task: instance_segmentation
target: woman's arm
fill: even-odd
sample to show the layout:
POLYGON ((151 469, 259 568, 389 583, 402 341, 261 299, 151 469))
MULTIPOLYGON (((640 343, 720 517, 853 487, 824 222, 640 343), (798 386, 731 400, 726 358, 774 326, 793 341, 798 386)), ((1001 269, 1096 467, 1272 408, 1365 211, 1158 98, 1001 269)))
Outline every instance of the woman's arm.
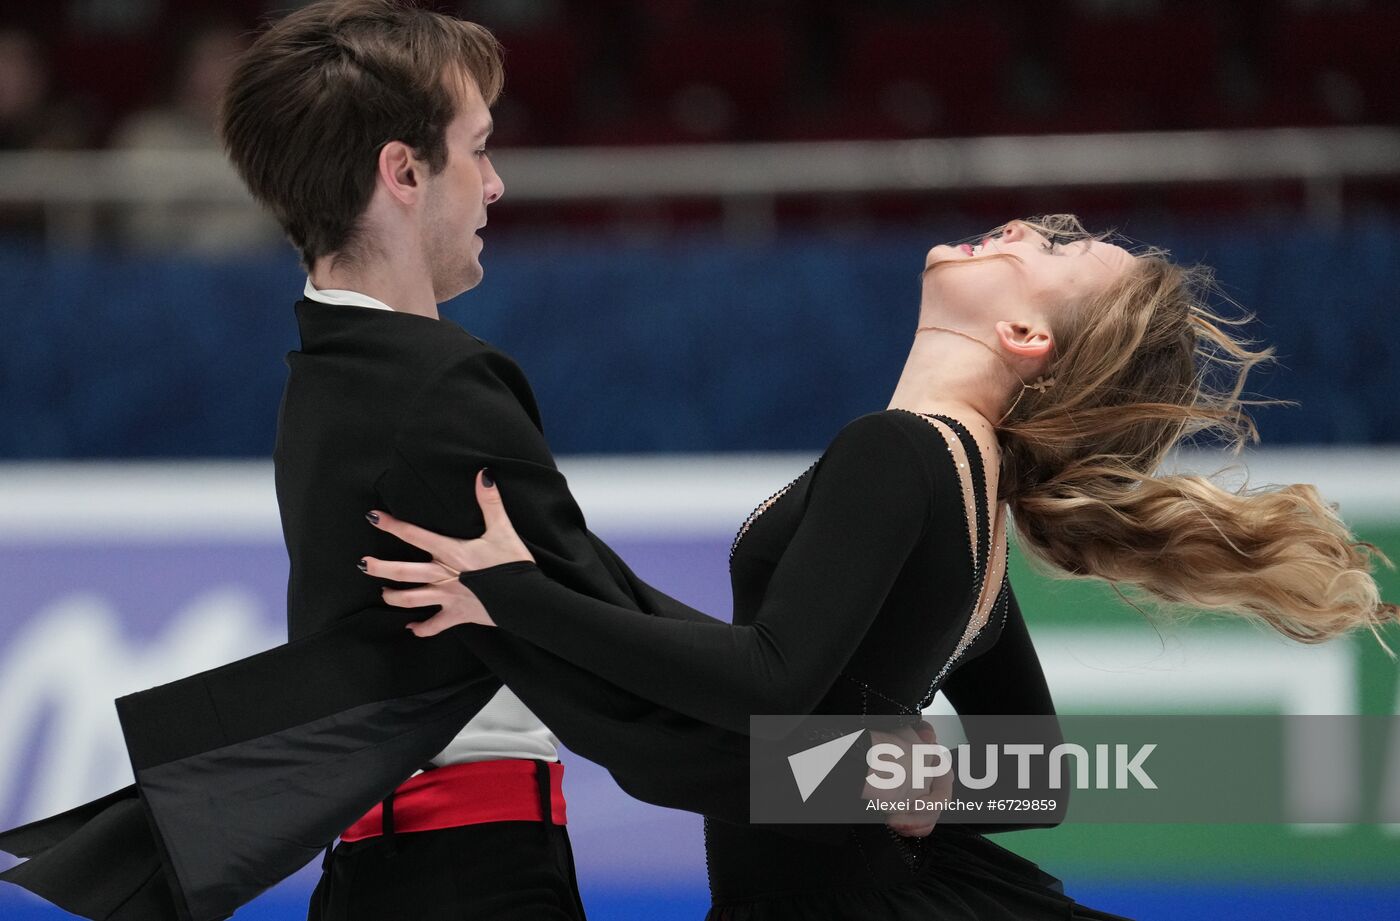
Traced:
MULTIPOLYGON (((974 746, 1002 741, 994 737, 997 721, 992 721, 989 732, 979 732, 978 716, 1031 716, 1044 718, 1035 724, 1036 738, 1017 740, 1040 742, 1047 752, 1063 741, 1047 681, 1009 580, 1006 586, 1008 607, 1005 624, 997 641, 988 651, 964 663, 951 674, 941 690, 960 716, 974 746)), ((995 824, 968 824, 966 828, 984 834, 1034 828, 1054 827, 1062 821, 1067 809, 1068 789, 1053 794, 1059 801, 1055 810, 1036 817, 1035 821, 995 824)), ((1047 760, 1034 762, 1037 771, 1049 769, 1047 760)))
POLYGON ((1009 580, 1006 587, 1008 607, 1004 626, 996 643, 984 653, 964 663, 953 671, 941 689, 960 716, 991 715, 1055 715, 1055 710, 1046 679, 1009 580))
MULTIPOLYGON (((831 685, 868 629, 930 518, 933 496, 922 460, 904 432, 886 416, 871 415, 852 422, 838 435, 813 474, 803 517, 775 569, 755 621, 747 626, 652 617, 570 591, 527 562, 464 573, 462 580, 499 626, 624 688, 677 711, 725 728, 747 733, 752 713, 809 713, 831 685)), ((420 604, 439 602, 409 592, 401 599, 385 598, 420 604)))

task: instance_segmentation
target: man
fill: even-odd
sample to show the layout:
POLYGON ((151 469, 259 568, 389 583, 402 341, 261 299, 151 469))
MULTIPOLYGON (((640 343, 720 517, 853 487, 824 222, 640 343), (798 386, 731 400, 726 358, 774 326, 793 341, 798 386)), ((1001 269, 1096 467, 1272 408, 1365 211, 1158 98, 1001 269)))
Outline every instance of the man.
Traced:
MULTIPOLYGON (((452 475, 407 483, 436 448, 425 443, 436 424, 468 426, 484 421, 465 398, 460 415, 443 421, 436 415, 473 367, 491 359, 493 353, 452 324, 438 324, 437 305, 479 284, 485 212, 505 191, 484 148, 493 126, 488 106, 500 92, 503 72, 494 38, 474 24, 411 7, 365 0, 308 6, 273 25, 241 59, 225 101, 222 132, 229 155, 254 195, 279 217, 309 272, 304 301, 296 306, 303 350, 292 354, 275 453, 278 493, 291 565, 288 601, 289 638, 306 637, 378 602, 378 586, 350 569, 370 534, 362 512, 379 500, 437 505, 434 490, 453 487, 452 475)), ((501 687, 415 779, 342 835, 312 900, 311 918, 482 917, 582 918, 563 815, 558 743, 549 731, 507 688, 501 687)))
MULTIPOLYGON (((480 228, 505 189, 484 148, 502 78, 496 43, 481 27, 388 0, 335 0, 308 5, 271 26, 243 57, 226 98, 222 133, 231 158, 255 196, 278 218, 309 272, 304 300, 296 305, 302 348, 291 354, 275 449, 277 491, 290 560, 289 645, 117 701, 137 785, 51 819, 0 835, 0 847, 31 860, 2 875, 81 916, 116 921, 213 921, 309 861, 338 836, 310 908, 310 919, 582 918, 564 821, 556 739, 607 767, 625 790, 640 799, 740 822, 748 820, 747 739, 652 705, 514 638, 467 628, 420 641, 402 628, 423 614, 382 606, 377 583, 351 568, 365 554, 394 559, 410 550, 362 518, 373 507, 456 537, 482 533, 472 480, 484 466, 510 489, 516 529, 551 576, 581 592, 664 617, 706 618, 643 584, 589 531, 550 455, 528 383, 510 359, 438 315, 436 306, 482 280, 480 228)), ((859 789, 865 770, 849 758, 843 782, 859 789)), ((793 833, 819 836, 843 832, 808 826, 793 833)))

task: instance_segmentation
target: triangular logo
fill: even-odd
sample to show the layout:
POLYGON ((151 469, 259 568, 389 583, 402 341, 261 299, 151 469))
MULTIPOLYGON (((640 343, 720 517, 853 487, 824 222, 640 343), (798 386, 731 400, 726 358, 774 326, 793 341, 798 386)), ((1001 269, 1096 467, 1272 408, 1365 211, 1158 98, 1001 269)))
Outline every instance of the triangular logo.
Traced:
POLYGON ((851 733, 789 756, 788 760, 796 782, 801 798, 804 803, 829 774, 862 733, 863 729, 851 733))

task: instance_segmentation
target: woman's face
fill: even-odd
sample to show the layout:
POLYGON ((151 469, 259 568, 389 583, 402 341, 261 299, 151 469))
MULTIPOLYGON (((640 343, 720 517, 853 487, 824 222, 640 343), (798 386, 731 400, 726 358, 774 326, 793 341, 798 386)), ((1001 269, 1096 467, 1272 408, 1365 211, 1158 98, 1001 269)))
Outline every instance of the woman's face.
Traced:
POLYGON ((928 306, 935 308, 940 316, 966 321, 1011 319, 1030 308, 1043 315, 1055 307, 1098 293, 1122 275, 1134 261, 1132 255, 1118 245, 1090 239, 1058 244, 1021 221, 1012 221, 999 233, 972 244, 934 246, 927 255, 923 294, 928 306), (992 254, 1008 254, 1018 258, 981 259, 992 254))

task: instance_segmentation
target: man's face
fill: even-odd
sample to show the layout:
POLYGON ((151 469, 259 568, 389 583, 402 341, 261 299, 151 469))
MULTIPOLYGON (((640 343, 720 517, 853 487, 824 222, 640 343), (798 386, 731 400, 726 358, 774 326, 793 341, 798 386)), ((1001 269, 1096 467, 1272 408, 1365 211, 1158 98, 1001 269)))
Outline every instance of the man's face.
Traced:
POLYGON ((426 181, 426 199, 423 215, 423 239, 436 302, 444 302, 477 285, 483 276, 480 258, 483 243, 478 231, 487 223, 486 207, 501 197, 505 187, 491 164, 485 145, 492 128, 491 114, 473 81, 466 81, 467 87, 457 115, 446 130, 448 155, 445 167, 426 181))

